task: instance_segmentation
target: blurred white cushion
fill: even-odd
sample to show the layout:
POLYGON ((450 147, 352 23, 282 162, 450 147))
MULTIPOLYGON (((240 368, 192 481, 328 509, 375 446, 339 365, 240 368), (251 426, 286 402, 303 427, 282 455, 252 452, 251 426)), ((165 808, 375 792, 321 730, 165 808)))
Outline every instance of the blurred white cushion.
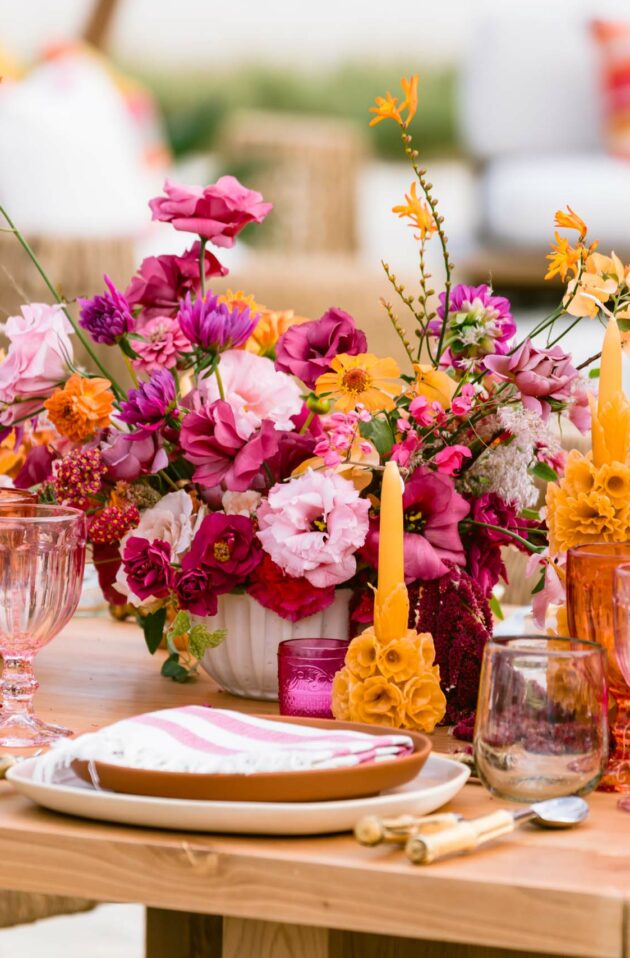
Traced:
POLYGON ((146 201, 161 183, 144 167, 136 133, 122 97, 106 68, 94 57, 79 52, 38 65, 23 81, 0 87, 0 200, 20 228, 29 233, 78 237, 135 235, 145 228, 150 216, 146 201))
POLYGON ((597 148, 601 143, 599 95, 595 48, 589 33, 587 17, 570 15, 560 17, 552 10, 537 8, 535 12, 513 4, 506 4, 510 11, 476 19, 459 76, 458 97, 459 124, 465 147, 477 158, 484 159, 518 153, 582 150, 597 148))
POLYGON ((602 154, 547 154, 494 160, 487 166, 482 181, 484 217, 483 230, 489 237, 521 246, 546 247, 553 236, 553 218, 556 210, 569 204, 588 224, 591 237, 599 239, 601 250, 630 249, 630 163, 602 154))

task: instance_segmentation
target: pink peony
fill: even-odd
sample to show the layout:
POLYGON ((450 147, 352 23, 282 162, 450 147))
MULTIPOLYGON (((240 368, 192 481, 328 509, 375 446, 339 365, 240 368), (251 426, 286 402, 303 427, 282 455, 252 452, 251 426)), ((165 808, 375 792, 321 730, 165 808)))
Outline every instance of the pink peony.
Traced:
POLYGON ((242 493, 250 487, 254 478, 260 471, 263 463, 271 458, 278 450, 279 435, 270 420, 263 421, 260 429, 253 435, 247 430, 239 431, 232 407, 225 401, 218 400, 208 405, 202 405, 187 414, 183 420, 180 435, 180 443, 187 459, 196 466, 193 476, 194 481, 207 488, 223 483, 227 489, 242 493))
POLYGON ((154 219, 171 223, 176 230, 195 233, 219 247, 230 248, 234 245, 235 238, 245 226, 252 222, 262 222, 271 209, 273 204, 263 202, 262 194, 244 187, 234 176, 223 176, 213 185, 205 187, 179 185, 167 179, 164 184, 165 197, 153 198, 149 203, 154 219))
MULTIPOLYGON (((262 425, 263 420, 271 420, 277 430, 293 430, 292 417, 299 415, 303 406, 300 388, 290 376, 275 370, 273 362, 269 359, 244 350, 228 350, 222 354, 219 366, 226 401, 232 408, 239 433, 249 435, 262 425)), ((220 398, 216 377, 212 375, 204 379, 200 387, 206 400, 210 403, 220 398)))
POLYGON ((452 476, 459 472, 465 458, 471 458, 472 454, 471 450, 464 446, 459 444, 455 444, 439 451, 434 458, 438 472, 450 476, 452 476))
POLYGON ((0 366, 0 404, 10 405, 17 402, 16 407, 6 412, 13 418, 20 418, 42 406, 40 399, 44 399, 68 376, 68 363, 73 357, 72 343, 69 337, 72 327, 59 305, 52 306, 35 303, 21 307, 22 316, 12 316, 6 322, 4 331, 10 342, 7 358, 0 366))
POLYGON ((171 369, 175 367, 179 356, 183 352, 190 352, 191 346, 176 320, 167 316, 157 316, 146 323, 136 332, 144 338, 139 339, 135 334, 132 341, 133 348, 139 357, 132 362, 135 368, 149 375, 161 368, 171 369))
MULTIPOLYGON (((403 498, 405 517, 404 549, 406 578, 409 583, 418 580, 432 580, 445 574, 447 570, 446 562, 450 561, 462 566, 466 563, 458 526, 460 521, 468 514, 469 506, 465 499, 456 492, 452 479, 434 472, 423 466, 416 469, 406 483, 403 498)), ((377 521, 372 521, 363 554, 366 559, 373 567, 377 568, 379 532, 377 521)))
MULTIPOLYGON (((189 293, 198 293, 200 289, 200 244, 197 240, 191 248, 179 256, 171 254, 145 258, 126 290, 125 295, 130 307, 141 307, 143 318, 152 318, 159 316, 175 316, 179 309, 181 300, 189 293)), ((205 250, 205 271, 206 279, 216 276, 224 276, 229 272, 209 250, 205 250)))
POLYGON ((497 355, 485 357, 484 365, 501 380, 514 382, 521 395, 523 405, 546 420, 551 409, 551 401, 558 403, 567 403, 571 398, 572 384, 579 372, 572 366, 570 357, 557 345, 549 349, 539 349, 530 340, 526 340, 512 355, 497 355))
POLYGON ((289 576, 304 577, 315 587, 324 588, 347 581, 356 571, 355 553, 364 543, 368 529, 369 502, 360 497, 353 484, 337 474, 309 470, 304 474, 273 487, 258 509, 259 530, 258 537, 273 561, 289 576))

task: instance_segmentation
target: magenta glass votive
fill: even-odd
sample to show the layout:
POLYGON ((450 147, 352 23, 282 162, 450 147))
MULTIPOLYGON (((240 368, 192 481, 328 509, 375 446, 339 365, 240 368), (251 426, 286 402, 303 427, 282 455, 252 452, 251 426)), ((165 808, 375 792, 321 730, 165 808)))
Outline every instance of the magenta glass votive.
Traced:
POLYGON ((301 638, 280 642, 278 649, 279 706, 280 715, 315 717, 314 718, 333 718, 331 708, 332 684, 334 676, 343 666, 349 641, 321 638, 301 638))

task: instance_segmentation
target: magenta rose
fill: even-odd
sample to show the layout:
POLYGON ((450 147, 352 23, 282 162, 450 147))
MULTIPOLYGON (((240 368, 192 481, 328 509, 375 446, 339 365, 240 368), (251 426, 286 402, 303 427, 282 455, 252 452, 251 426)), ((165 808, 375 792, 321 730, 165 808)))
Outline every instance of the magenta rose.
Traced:
POLYGON ((253 524, 250 518, 246 516, 213 513, 204 518, 194 538, 190 549, 182 561, 183 572, 200 569, 206 573, 213 589, 218 593, 227 592, 243 583, 260 562, 262 557, 262 550, 255 536, 253 524))
POLYGON ((222 482, 228 490, 238 492, 247 490, 265 462, 277 453, 279 441, 279 434, 270 420, 264 420, 259 430, 253 433, 242 424, 238 426, 231 406, 222 399, 187 413, 183 421, 180 434, 180 442, 188 460, 196 466, 193 479, 203 487, 210 488, 222 482))
POLYGON ((192 569, 178 573, 175 583, 175 589, 180 607, 194 614, 202 616, 212 616, 216 614, 218 606, 217 599, 217 594, 212 585, 209 572, 202 568, 192 569))
POLYGON ((292 326, 281 336, 277 343, 275 365, 278 370, 298 377, 310 390, 314 387, 317 379, 330 368, 330 363, 335 356, 342 353, 354 355, 367 351, 367 340, 363 332, 358 330, 351 316, 339 308, 330 308, 320 319, 292 326))
MULTIPOLYGON (((193 246, 181 255, 163 255, 145 258, 142 262, 138 271, 131 281, 125 292, 126 299, 131 307, 140 307, 145 318, 149 319, 159 316, 175 316, 179 310, 180 302, 188 294, 197 294, 200 290, 200 242, 196 241, 193 246)), ((204 257, 206 279, 216 276, 224 276, 229 272, 207 248, 204 257)))
POLYGON ((495 355, 486 357, 484 361, 485 366, 501 380, 514 382, 521 395, 523 405, 546 420, 551 409, 550 402, 568 403, 572 397, 572 384, 579 372, 572 365, 570 356, 557 345, 549 349, 540 349, 527 339, 512 355, 504 356, 495 355))
POLYGON ((123 567, 129 589, 141 600, 166 597, 173 587, 175 574, 171 564, 171 545, 167 542, 157 539, 152 541, 136 536, 130 536, 126 543, 123 554, 123 567))
MULTIPOLYGON (((453 481, 450 477, 436 473, 425 467, 418 467, 406 482, 403 500, 405 527, 404 542, 405 573, 407 582, 432 580, 445 574, 447 570, 445 562, 449 561, 461 566, 465 565, 465 556, 458 528, 459 523, 469 512, 469 503, 456 492, 453 481)), ((377 520, 372 520, 366 543, 362 553, 368 562, 376 568, 378 563, 378 547, 379 533, 377 520)))
POLYGON ((230 248, 234 245, 235 238, 245 226, 252 222, 262 222, 271 209, 273 204, 263 202, 262 194, 244 187, 234 176, 223 176, 213 185, 204 187, 178 185, 167 179, 164 184, 165 197, 153 198, 149 203, 154 219, 171 223, 176 230, 194 233, 212 242, 215 246, 230 248))

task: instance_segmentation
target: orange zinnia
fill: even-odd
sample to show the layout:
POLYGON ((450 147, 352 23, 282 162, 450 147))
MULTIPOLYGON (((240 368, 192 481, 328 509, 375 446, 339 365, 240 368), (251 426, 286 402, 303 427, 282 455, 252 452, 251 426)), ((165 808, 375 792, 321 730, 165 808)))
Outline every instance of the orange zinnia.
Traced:
POLYGON ((75 373, 68 380, 63 388, 56 390, 44 404, 51 421, 61 435, 76 443, 90 438, 98 429, 104 428, 109 424, 114 398, 110 388, 111 384, 108 380, 100 378, 87 378, 75 373))
POLYGON ((561 228, 568 228, 578 230, 580 241, 585 238, 587 231, 587 227, 583 220, 567 205, 568 213, 562 210, 558 210, 555 215, 554 226, 561 228))
POLYGON ((414 181, 411 185, 409 194, 405 194, 406 205, 399 205, 392 208, 392 212, 396 214, 401 218, 408 218, 410 221, 409 226, 419 231, 418 238, 423 240, 436 231, 437 227, 433 214, 428 204, 422 201, 417 195, 417 183, 414 181))

